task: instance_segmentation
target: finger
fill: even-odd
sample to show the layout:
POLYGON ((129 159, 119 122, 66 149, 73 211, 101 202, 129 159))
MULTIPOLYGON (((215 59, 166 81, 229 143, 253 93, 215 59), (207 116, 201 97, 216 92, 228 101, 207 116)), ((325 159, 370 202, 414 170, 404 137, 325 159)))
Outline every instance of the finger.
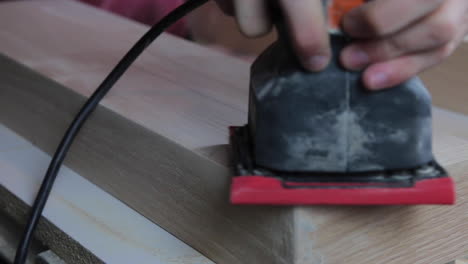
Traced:
POLYGON ((344 49, 341 55, 341 61, 346 68, 353 70, 361 69, 369 64, 389 60, 407 54, 430 50, 440 47, 454 40, 457 34, 457 25, 446 22, 440 22, 430 17, 425 21, 394 35, 387 38, 380 39, 353 44, 344 49))
POLYGON ((456 43, 451 43, 440 48, 430 51, 417 54, 400 57, 393 60, 372 65, 363 73, 363 80, 366 87, 371 90, 379 90, 395 86, 411 78, 421 72, 439 63, 453 53, 457 45, 456 43))
POLYGON ((235 13, 236 17, 239 27, 244 34, 250 37, 255 37, 263 35, 269 32, 272 27, 272 23, 268 14, 267 6, 265 0, 234 0, 235 13))
POLYGON ((393 59, 406 54, 421 53, 419 52, 427 51, 441 47, 451 42, 456 41, 461 37, 460 34, 465 34, 468 23, 464 21, 468 7, 468 2, 462 5, 454 2, 466 0, 456 0, 443 6, 436 12, 426 17, 413 26, 403 30, 391 36, 385 38, 357 43, 345 48, 341 55, 342 64, 347 68, 353 70, 361 69, 369 64, 393 59))
POLYGON ((286 20, 295 50, 299 59, 305 68, 314 71, 319 71, 325 68, 328 64, 330 59, 331 53, 329 45, 329 39, 323 12, 323 8, 321 0, 281 0, 280 2, 283 9, 286 20))
POLYGON ((441 6, 444 0, 375 0, 360 6, 352 10, 345 15, 343 22, 344 31, 351 36, 357 38, 371 38, 385 36, 399 31, 411 24, 428 15, 441 6))
POLYGON ((221 10, 226 14, 232 16, 234 15, 234 9, 233 5, 232 0, 216 0, 217 3, 221 10))

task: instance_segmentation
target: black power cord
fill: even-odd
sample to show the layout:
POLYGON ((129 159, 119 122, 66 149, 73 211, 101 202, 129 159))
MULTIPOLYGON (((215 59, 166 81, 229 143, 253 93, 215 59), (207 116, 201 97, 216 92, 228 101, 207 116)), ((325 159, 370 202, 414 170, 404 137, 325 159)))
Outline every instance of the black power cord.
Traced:
POLYGON ((23 264, 25 263, 32 238, 52 188, 57 175, 69 149, 80 129, 102 99, 125 72, 144 50, 159 36, 169 27, 186 15, 210 0, 188 0, 188 1, 170 13, 148 31, 131 49, 121 60, 117 65, 105 79, 82 107, 67 130, 52 159, 32 207, 30 213, 27 223, 15 256, 14 264, 23 264))

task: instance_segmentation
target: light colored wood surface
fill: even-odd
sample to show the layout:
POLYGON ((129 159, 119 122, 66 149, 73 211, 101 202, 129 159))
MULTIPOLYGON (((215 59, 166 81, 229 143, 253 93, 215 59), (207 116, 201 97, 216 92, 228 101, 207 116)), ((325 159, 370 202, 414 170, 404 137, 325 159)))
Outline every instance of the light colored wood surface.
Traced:
MULTIPOLYGON (((169 35, 164 35, 151 47, 140 58, 104 100, 103 105, 149 128, 158 128, 162 135, 192 150, 202 150, 206 147, 225 143, 227 127, 233 120, 237 125, 246 122, 244 114, 246 107, 244 103, 247 97, 244 86, 249 76, 243 60, 232 58, 169 35), (208 126, 212 129, 210 134, 205 133, 208 126), (209 79, 211 85, 205 85, 209 79), (137 105, 141 110, 134 110, 137 105), (227 68, 223 65, 234 65, 227 68)), ((64 85, 88 96, 124 54, 148 28, 127 20, 72 1, 38 1, 34 3, 3 3, 0 12, 2 22, 6 23, 0 30, 1 52, 14 58, 64 85), (35 32, 31 32, 31 21, 35 22, 35 32), (21 16, 29 19, 20 20, 21 16)))
MULTIPOLYGON (((434 115, 436 157, 450 170, 457 182, 459 198, 457 206, 367 207, 299 207, 295 208, 235 207, 227 204, 227 191, 230 173, 227 167, 227 126, 243 124, 246 119, 248 65, 242 61, 222 55, 166 35, 151 47, 110 94, 82 132, 67 161, 69 166, 156 223, 196 248, 218 263, 282 263, 286 264, 353 263, 371 264, 378 263, 446 263, 468 252, 468 201, 468 117, 436 109, 434 115)), ((31 72, 22 71, 2 59, 0 95, 0 121, 48 152, 53 150, 61 133, 83 99, 80 95, 88 95, 97 85, 125 51, 144 31, 145 27, 69 2, 4 3, 0 9, 1 36, 0 51, 74 91, 53 84, 31 72), (35 24, 35 30, 31 31, 30 24, 35 24), (24 22, 18 17, 29 17, 24 22)), ((439 89, 435 84, 429 83, 430 90, 439 89)))
MULTIPOLYGON (((208 259, 141 215, 68 168, 63 167, 55 185, 43 214, 47 224, 43 222, 39 225, 38 234, 45 243, 69 263, 80 263, 84 264, 97 263, 100 259, 103 263, 122 264, 134 263, 145 264, 213 264, 208 259)), ((25 219, 23 203, 31 205, 44 173, 50 159, 48 155, 4 126, 0 124, 0 211, 4 211, 18 222, 23 224, 25 219), (19 199, 8 198, 7 190, 19 199)))

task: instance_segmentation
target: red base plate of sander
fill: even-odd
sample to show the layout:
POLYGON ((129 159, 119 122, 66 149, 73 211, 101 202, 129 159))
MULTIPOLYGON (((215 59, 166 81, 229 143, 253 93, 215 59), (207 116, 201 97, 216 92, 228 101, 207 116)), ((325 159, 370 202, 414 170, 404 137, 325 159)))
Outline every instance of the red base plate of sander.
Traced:
POLYGON ((393 205, 438 204, 454 204, 455 200, 454 184, 443 168, 434 161, 423 166, 409 170, 380 171, 360 173, 329 173, 281 172, 255 166, 252 155, 246 127, 230 127, 231 139, 236 176, 232 179, 230 203, 237 204, 266 205, 317 205, 321 204, 336 205, 393 205))

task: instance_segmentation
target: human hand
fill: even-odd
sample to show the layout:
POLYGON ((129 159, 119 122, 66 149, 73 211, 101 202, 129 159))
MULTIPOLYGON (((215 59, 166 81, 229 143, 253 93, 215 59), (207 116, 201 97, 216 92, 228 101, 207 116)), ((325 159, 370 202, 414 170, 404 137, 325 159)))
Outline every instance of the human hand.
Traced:
POLYGON ((341 54, 341 61, 346 68, 355 70, 365 69, 363 76, 364 82, 369 89, 376 90, 391 87, 406 80, 423 71, 439 63, 452 54, 455 49, 462 41, 468 30, 468 0, 376 0, 365 4, 349 12, 343 19, 343 27, 345 32, 357 40, 354 44, 347 47, 341 54))
MULTIPOLYGON (((291 34, 291 40, 297 55, 304 67, 312 71, 319 71, 323 69, 328 65, 331 55, 331 51, 329 45, 329 39, 325 22, 321 0, 279 0, 282 9, 291 34)), ((269 32, 272 27, 272 22, 268 13, 267 3, 272 0, 216 0, 223 11, 230 15, 236 14, 236 19, 241 30, 244 34, 250 37, 255 37, 263 35, 269 32)))
MULTIPOLYGON (((394 86, 439 63, 452 54, 468 31, 468 0, 374 0, 362 5, 345 15, 343 22, 343 29, 347 34, 356 39, 355 43, 346 48, 341 55, 342 64, 347 68, 353 70, 365 69, 363 76, 364 83, 370 90, 377 90, 394 86)), ((321 0, 279 0, 291 32, 292 42, 298 56, 304 67, 312 71, 320 71, 326 67, 331 56, 321 0)), ((235 13, 240 29, 247 35, 253 37, 261 35, 270 31, 272 23, 268 16, 266 5, 267 0, 217 0, 224 11, 231 15, 235 13)))

